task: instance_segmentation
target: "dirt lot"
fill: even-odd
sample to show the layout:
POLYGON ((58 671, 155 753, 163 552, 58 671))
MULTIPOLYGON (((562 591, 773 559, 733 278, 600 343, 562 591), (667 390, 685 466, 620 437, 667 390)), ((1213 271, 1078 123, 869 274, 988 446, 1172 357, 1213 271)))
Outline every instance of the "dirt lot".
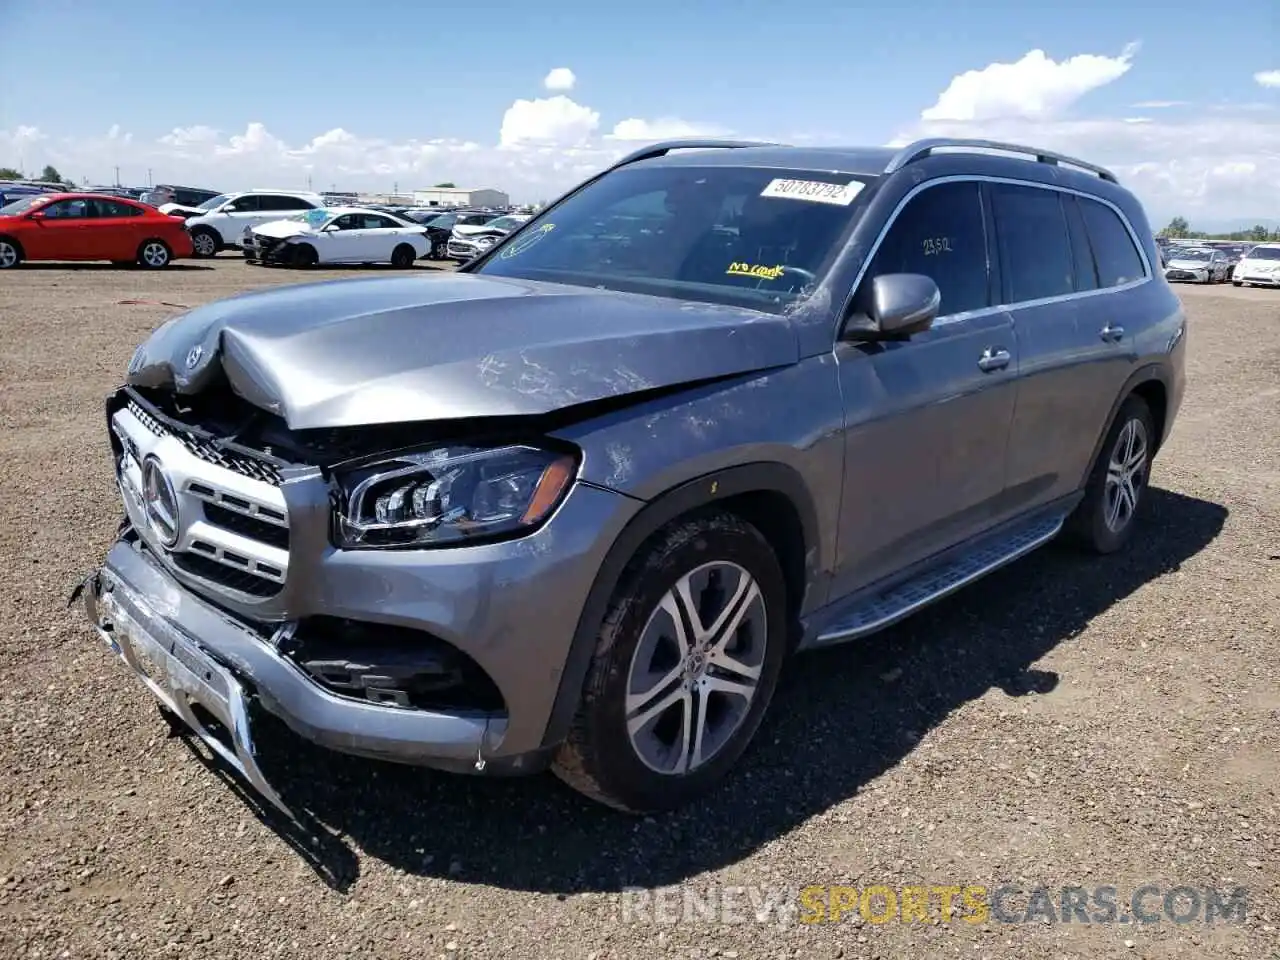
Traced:
MULTIPOLYGON (((455 778, 332 756, 268 729, 266 765, 284 794, 327 828, 313 839, 266 821, 181 739, 168 738, 148 695, 66 604, 68 589, 104 555, 118 517, 100 405, 138 340, 177 309, 141 300, 191 306, 252 287, 306 279, 226 257, 152 274, 129 270, 29 266, 0 277, 0 553, 6 572, 0 602, 0 952, 0 957, 683 957, 1280 957, 1280 325, 1280 291, 1187 287, 1190 389, 1174 436, 1157 465, 1143 537, 1128 553, 1098 562, 1053 546, 865 645, 801 658, 785 679, 759 744, 732 785, 704 808, 661 820, 630 820, 584 802, 550 777, 504 782, 455 778), (1156 884, 1145 909, 1159 911, 1165 890, 1247 887, 1246 922, 1203 923, 1207 899, 1190 923, 1004 922, 867 923, 856 910, 841 924, 758 922, 748 915, 777 887, 985 885, 1115 887, 1122 915, 1135 888, 1156 884), (679 897, 652 921, 623 917, 623 888, 675 884, 709 901, 721 884, 744 888, 715 921, 681 914, 679 897)), ((1027 897, 1010 897, 1004 915, 1022 911, 1027 897)))

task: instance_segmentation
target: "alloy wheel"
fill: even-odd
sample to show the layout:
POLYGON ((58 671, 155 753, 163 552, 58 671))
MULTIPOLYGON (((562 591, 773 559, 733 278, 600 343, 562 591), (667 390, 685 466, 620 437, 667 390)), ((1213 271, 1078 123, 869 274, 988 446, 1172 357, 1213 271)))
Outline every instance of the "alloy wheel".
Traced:
POLYGON ((1109 461, 1104 490, 1104 516, 1107 527, 1114 533, 1118 533, 1126 527, 1135 514, 1145 478, 1148 447, 1146 427, 1141 420, 1134 418, 1127 422, 1118 436, 1109 461))
POLYGON ((204 232, 200 232, 193 236, 193 245, 197 254, 204 257, 213 257, 216 253, 216 244, 212 236, 204 232))
POLYGON ((0 269, 4 269, 14 267, 18 261, 18 256, 17 249, 10 243, 6 241, 0 241, 0 269))
POLYGON ((686 775, 704 765, 726 746, 746 718, 755 699, 768 643, 768 614, 762 592, 752 575, 735 563, 722 561, 705 564, 683 575, 663 597, 645 625, 629 666, 625 709, 627 733, 636 756, 653 771, 669 775, 686 775))
POLYGON ((169 259, 169 252, 163 244, 156 241, 152 241, 145 244, 142 251, 142 259, 148 267, 157 268, 165 266, 169 259))

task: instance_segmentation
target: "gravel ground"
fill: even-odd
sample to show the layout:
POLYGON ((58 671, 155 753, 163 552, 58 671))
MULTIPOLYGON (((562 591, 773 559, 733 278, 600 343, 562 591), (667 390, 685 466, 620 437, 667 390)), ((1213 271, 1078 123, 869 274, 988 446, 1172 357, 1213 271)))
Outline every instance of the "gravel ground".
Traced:
POLYGON ((0 279, 0 559, 9 573, 0 589, 0 662, 8 679, 0 695, 0 957, 691 957, 1280 957, 1280 425, 1280 291, 1180 287, 1190 315, 1188 395, 1173 438, 1157 464, 1142 537, 1126 554, 1096 561, 1053 546, 864 645, 802 657, 785 678, 759 742, 733 783, 704 808, 663 819, 630 820, 583 801, 549 777, 487 782, 335 757, 267 728, 264 761, 283 794, 324 827, 312 836, 288 831, 182 739, 169 737, 148 696, 65 603, 69 588, 104 555, 118 517, 100 401, 121 375, 135 343, 176 309, 143 300, 190 306, 249 288, 304 279, 226 257, 161 272, 29 265, 0 279), (1248 888, 1245 922, 1175 923, 985 922, 871 923, 854 914, 841 923, 756 922, 751 899, 806 885, 1003 885, 1117 887, 1121 910, 1139 885, 1248 888), (623 888, 671 886, 710 901, 723 885, 742 889, 714 920, 674 913, 637 920, 623 888))

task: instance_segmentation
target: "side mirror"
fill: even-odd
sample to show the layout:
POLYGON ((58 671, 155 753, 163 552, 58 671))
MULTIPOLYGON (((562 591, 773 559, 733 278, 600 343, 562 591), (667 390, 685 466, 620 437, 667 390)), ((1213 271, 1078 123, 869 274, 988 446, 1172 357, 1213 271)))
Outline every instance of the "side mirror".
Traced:
POLYGON ((46 218, 46 213, 42 210, 37 210, 27 214, 27 219, 36 220, 41 220, 46 218))
POLYGON ((940 308, 941 296, 935 281, 926 275, 901 273, 875 276, 865 287, 862 294, 855 303, 845 329, 845 338, 864 340, 889 339, 904 339, 913 334, 929 329, 940 308))

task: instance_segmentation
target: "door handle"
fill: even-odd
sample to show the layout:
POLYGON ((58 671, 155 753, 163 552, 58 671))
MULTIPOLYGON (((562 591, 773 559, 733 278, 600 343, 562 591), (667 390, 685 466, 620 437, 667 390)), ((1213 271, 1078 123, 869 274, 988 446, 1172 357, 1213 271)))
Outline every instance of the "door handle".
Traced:
POLYGON ((999 348, 987 348, 980 357, 978 365, 983 372, 993 372, 1007 367, 1011 359, 1011 354, 1006 350, 999 348))
POLYGON ((1114 326, 1109 324, 1100 331, 1100 335, 1104 341, 1111 342, 1117 342, 1124 336, 1124 328, 1121 326, 1114 326))

